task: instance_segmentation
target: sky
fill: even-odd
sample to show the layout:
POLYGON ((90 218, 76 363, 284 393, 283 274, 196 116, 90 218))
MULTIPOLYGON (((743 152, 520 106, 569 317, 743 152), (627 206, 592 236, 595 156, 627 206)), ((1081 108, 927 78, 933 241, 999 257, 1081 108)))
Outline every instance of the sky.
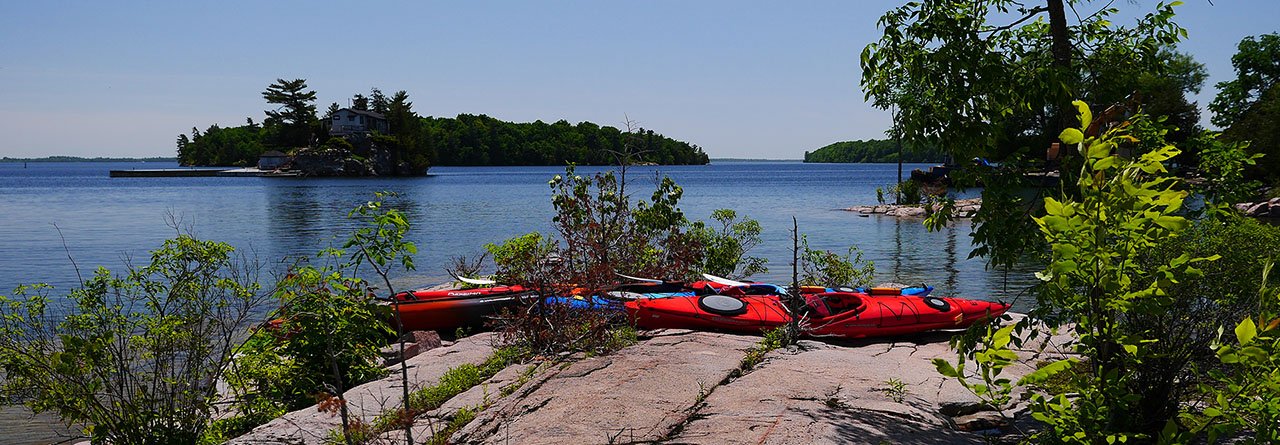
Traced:
MULTIPOLYGON (((387 93, 405 89, 419 114, 449 117, 465 112, 519 122, 589 121, 620 127, 629 119, 646 128, 701 146, 711 157, 798 159, 806 152, 840 140, 882 138, 890 115, 867 104, 859 87, 861 48, 881 36, 875 22, 882 13, 906 1, 598 1, 410 1, 312 2, 290 1, 147 2, 123 1, 2 1, 0 10, 0 157, 85 156, 175 156, 175 137, 196 127, 242 125, 249 116, 259 123, 267 106, 260 93, 278 78, 303 78, 317 94, 319 110, 376 87, 387 93)), ((1178 48, 1206 65, 1210 76, 1197 100, 1202 107, 1213 98, 1215 83, 1236 77, 1229 61, 1242 37, 1280 31, 1280 0, 1186 0, 1175 19, 1191 34, 1178 48)), ((1118 1, 1123 11, 1114 21, 1125 25, 1154 6, 1154 2, 1118 1)))

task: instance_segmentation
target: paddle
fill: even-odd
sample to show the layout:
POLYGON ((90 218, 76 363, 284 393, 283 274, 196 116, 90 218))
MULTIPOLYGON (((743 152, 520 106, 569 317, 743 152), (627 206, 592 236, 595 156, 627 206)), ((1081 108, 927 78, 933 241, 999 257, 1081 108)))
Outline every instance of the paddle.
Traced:
POLYGON ((647 278, 636 277, 623 274, 615 271, 615 274, 620 277, 631 280, 640 282, 644 282, 662 284, 666 282, 663 280, 647 278))
POLYGON ((731 286, 748 286, 751 284, 748 283, 736 281, 725 278, 712 275, 704 273, 702 275, 706 280, 720 284, 731 286))
POLYGON ((454 278, 461 282, 474 285, 485 286, 491 286, 497 284, 497 282, 493 280, 487 279, 480 279, 470 278, 454 275, 454 278))

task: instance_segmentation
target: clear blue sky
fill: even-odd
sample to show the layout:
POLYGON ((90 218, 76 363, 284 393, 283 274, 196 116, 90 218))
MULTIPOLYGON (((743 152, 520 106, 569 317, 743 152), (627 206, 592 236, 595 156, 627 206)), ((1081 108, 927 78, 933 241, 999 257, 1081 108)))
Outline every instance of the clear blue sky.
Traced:
MULTIPOLYGON (((865 104, 859 86, 858 54, 865 45, 878 37, 875 19, 903 1, 732 2, 728 1, 380 2, 254 1, 203 2, 0 1, 0 156, 173 156, 175 136, 196 127, 241 125, 248 116, 260 122, 266 105, 259 93, 277 78, 305 78, 319 96, 319 109, 376 86, 388 93, 406 89, 420 114, 439 116, 473 113, 514 121, 587 121, 619 126, 626 116, 655 131, 700 145, 711 157, 800 158, 804 152, 838 140, 879 138, 889 123, 888 115, 865 104)), ((1240 38, 1280 30, 1280 0, 1189 0, 1178 9, 1178 20, 1191 34, 1180 48, 1208 66, 1210 78, 1198 99, 1202 106, 1212 98, 1214 83, 1235 77, 1229 61, 1240 38)), ((1122 24, 1153 6, 1120 0, 1122 24)))

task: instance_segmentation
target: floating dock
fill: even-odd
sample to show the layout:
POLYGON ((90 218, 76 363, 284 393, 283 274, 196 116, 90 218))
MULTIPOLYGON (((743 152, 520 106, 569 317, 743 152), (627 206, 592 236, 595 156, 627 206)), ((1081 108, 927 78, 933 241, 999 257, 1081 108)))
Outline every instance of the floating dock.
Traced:
POLYGON ((108 175, 113 178, 118 177, 214 177, 227 169, 201 169, 187 168, 185 169, 145 169, 123 170, 111 170, 108 175))
POLYGON ((160 177, 297 177, 300 173, 292 171, 260 170, 256 168, 237 168, 233 169, 221 168, 178 168, 176 169, 151 169, 113 170, 109 171, 109 177, 115 178, 160 177))

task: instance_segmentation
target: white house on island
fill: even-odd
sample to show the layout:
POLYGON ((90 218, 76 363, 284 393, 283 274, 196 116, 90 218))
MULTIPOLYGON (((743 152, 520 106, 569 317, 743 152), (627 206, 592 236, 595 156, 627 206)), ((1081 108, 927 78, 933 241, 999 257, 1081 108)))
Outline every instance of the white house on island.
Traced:
POLYGON ((338 136, 361 133, 369 133, 375 131, 382 133, 389 133, 389 125, 386 117, 382 114, 370 111, 341 108, 331 116, 331 126, 329 132, 330 136, 338 136))

